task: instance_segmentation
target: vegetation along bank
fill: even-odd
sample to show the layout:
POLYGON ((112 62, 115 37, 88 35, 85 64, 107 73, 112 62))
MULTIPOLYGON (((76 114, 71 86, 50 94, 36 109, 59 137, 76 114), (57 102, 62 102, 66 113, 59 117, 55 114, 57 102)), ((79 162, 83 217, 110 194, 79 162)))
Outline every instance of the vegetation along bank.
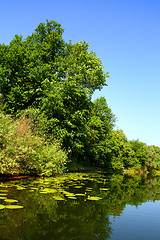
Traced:
POLYGON ((115 117, 108 105, 106 100, 103 96, 92 102, 92 96, 96 90, 100 90, 106 85, 106 80, 109 76, 109 72, 105 73, 100 59, 96 55, 93 51, 89 51, 89 45, 85 42, 79 42, 75 44, 65 42, 62 36, 63 32, 62 26, 54 21, 46 21, 46 23, 39 24, 34 33, 25 39, 21 36, 16 35, 9 45, 0 44, 0 174, 31 174, 49 176, 62 173, 75 165, 100 167, 108 170, 121 171, 125 169, 133 169, 138 170, 142 169, 149 171, 160 170, 160 148, 156 146, 150 146, 137 140, 133 141, 129 141, 124 134, 122 130, 114 130, 115 121, 115 117))

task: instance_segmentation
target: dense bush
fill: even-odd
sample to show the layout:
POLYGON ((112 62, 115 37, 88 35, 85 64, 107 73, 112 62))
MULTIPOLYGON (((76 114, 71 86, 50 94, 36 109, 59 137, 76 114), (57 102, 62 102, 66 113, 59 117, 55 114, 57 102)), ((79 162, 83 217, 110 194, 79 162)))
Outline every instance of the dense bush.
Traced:
POLYGON ((36 135, 34 132, 34 128, 30 120, 22 116, 21 118, 15 120, 11 118, 11 116, 0 113, 0 150, 1 148, 0 155, 0 173, 4 174, 6 173, 12 174, 16 173, 27 174, 35 174, 44 175, 44 174, 48 176, 52 175, 56 173, 62 173, 65 169, 65 165, 67 160, 67 156, 65 152, 61 148, 60 144, 57 142, 48 143, 44 137, 36 135))

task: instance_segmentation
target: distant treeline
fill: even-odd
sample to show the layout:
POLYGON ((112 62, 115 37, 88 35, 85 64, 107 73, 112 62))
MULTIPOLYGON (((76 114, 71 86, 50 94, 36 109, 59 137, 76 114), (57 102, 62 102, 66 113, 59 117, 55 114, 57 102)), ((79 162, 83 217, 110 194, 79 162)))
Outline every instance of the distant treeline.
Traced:
POLYGON ((109 73, 104 73, 101 61, 93 51, 89 52, 89 45, 84 42, 79 42, 75 44, 65 42, 62 37, 63 31, 60 24, 58 24, 54 21, 48 21, 44 24, 39 24, 34 33, 25 39, 21 36, 16 35, 9 45, 0 44, 0 148, 0 173, 4 174, 23 173, 43 175, 49 176, 57 173, 61 173, 67 169, 68 164, 79 164, 85 166, 95 166, 113 170, 120 171, 129 168, 140 170, 142 168, 149 171, 160 168, 160 148, 155 146, 148 146, 144 143, 137 141, 128 141, 122 130, 113 130, 116 118, 108 106, 105 97, 98 98, 94 101, 91 100, 93 95, 96 90, 100 90, 106 85, 106 80, 109 76, 109 73))

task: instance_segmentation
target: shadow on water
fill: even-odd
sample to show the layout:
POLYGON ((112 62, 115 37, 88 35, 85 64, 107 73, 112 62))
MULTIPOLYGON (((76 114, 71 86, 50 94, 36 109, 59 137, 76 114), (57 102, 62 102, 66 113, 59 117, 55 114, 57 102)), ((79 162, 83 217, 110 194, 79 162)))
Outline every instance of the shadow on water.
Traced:
POLYGON ((112 239, 113 230, 112 225, 115 218, 122 215, 127 205, 135 206, 137 207, 146 202, 160 200, 160 178, 154 178, 146 179, 138 175, 130 177, 119 174, 108 174, 100 172, 90 173, 69 173, 62 176, 51 178, 27 179, 0 183, 0 240, 41 240, 39 239, 47 240, 53 239, 57 240, 92 240, 97 239, 101 240, 112 239), (16 209, 19 205, 21 208, 16 209))

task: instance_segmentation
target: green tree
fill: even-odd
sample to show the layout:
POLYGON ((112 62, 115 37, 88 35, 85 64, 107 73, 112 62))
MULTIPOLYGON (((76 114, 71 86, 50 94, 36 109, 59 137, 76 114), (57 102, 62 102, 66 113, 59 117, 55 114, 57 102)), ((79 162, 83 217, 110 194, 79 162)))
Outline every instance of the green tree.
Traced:
POLYGON ((146 166, 148 171, 154 170, 156 169, 160 169, 160 148, 156 146, 152 145, 154 146, 147 146, 146 152, 147 154, 147 160, 145 162, 145 166, 146 166))
POLYGON ((111 110, 108 106, 105 98, 103 97, 99 97, 101 98, 98 98, 93 102, 92 107, 91 116, 88 122, 89 132, 89 137, 90 135, 89 142, 89 152, 89 158, 97 164, 95 165, 104 166, 106 165, 106 148, 107 148, 106 144, 106 140, 115 123, 115 117, 111 110))
POLYGON ((147 144, 139 141, 140 140, 133 140, 135 141, 130 141, 131 145, 132 148, 135 153, 135 158, 137 158, 139 162, 142 167, 144 166, 146 161, 147 161, 147 144))
POLYGON ((45 132, 50 139, 54 139, 55 138, 60 140, 65 148, 69 151, 72 158, 80 158, 84 157, 85 149, 85 145, 88 139, 88 134, 87 130, 86 125, 88 121, 90 112, 90 107, 91 103, 87 96, 86 91, 81 85, 79 86, 73 81, 66 81, 63 83, 60 82, 59 84, 45 80, 44 82, 45 86, 44 95, 40 104, 40 108, 44 115, 47 121, 45 125, 45 132))
POLYGON ((134 158, 134 152, 130 144, 122 130, 112 130, 107 139, 106 140, 106 154, 107 166, 112 169, 117 171, 118 170, 119 171, 130 166, 136 166, 140 163, 134 158))
POLYGON ((49 22, 47 21, 46 26, 45 24, 41 24, 36 28, 35 33, 23 40, 22 36, 15 35, 15 37, 8 46, 1 45, 0 50, 0 55, 3 55, 3 57, 0 61, 0 92, 2 95, 2 101, 3 103, 2 108, 7 112, 14 113, 21 109, 25 109, 32 104, 42 96, 41 85, 42 81, 46 78, 54 78, 54 74, 58 73, 58 59, 64 50, 64 42, 62 38, 63 29, 61 29, 60 25, 53 21, 49 22))
POLYGON ((62 37, 63 31, 60 24, 58 24, 54 21, 47 21, 46 24, 40 23, 33 34, 25 39, 21 36, 15 35, 15 37, 8 46, 4 45, 0 45, 0 88, 2 108, 6 113, 14 113, 20 110, 25 109, 30 106, 35 106, 37 107, 43 96, 42 82, 47 79, 51 82, 53 81, 58 83, 63 82, 75 81, 77 86, 83 86, 83 88, 88 89, 88 97, 97 89, 101 89, 106 83, 106 77, 108 77, 108 73, 103 73, 103 67, 99 58, 97 58, 94 52, 89 52, 88 49, 89 48, 88 44, 84 42, 80 42, 76 44, 68 43, 65 42, 62 37))

